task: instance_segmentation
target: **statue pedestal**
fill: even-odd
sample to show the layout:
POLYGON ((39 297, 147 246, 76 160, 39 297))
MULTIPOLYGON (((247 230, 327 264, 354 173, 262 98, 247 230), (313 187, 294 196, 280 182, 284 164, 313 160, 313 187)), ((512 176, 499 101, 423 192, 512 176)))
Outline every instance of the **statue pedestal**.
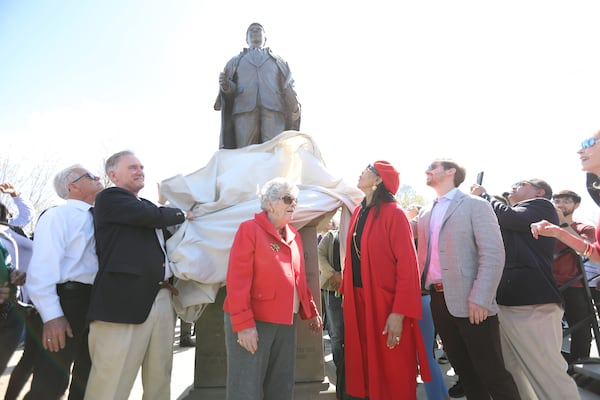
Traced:
MULTIPOLYGON (((225 400, 225 395, 227 358, 224 340, 224 327, 222 307, 226 291, 224 286, 219 292, 215 303, 209 305, 196 323, 196 351, 194 385, 183 399, 188 400, 225 400)), ((325 378, 324 366, 323 341, 322 335, 316 335, 309 331, 308 324, 304 321, 299 321, 297 335, 295 391, 294 400, 335 399, 335 389, 330 388, 325 378)), ((318 220, 300 230, 305 253, 306 274, 309 287, 321 314, 319 275, 317 247, 317 233, 316 228, 318 220)))

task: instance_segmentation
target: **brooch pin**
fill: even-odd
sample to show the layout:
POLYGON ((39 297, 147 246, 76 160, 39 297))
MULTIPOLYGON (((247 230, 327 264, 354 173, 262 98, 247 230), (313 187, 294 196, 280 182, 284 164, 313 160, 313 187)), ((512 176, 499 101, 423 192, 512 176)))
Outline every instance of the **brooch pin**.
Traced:
POLYGON ((276 243, 271 243, 271 245, 270 246, 273 251, 278 252, 280 250, 280 246, 276 243))

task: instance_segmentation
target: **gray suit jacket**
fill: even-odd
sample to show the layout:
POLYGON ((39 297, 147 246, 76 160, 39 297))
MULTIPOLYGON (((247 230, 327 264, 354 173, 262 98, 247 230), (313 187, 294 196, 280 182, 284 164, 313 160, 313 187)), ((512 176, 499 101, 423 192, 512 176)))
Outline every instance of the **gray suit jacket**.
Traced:
MULTIPOLYGON (((498 285, 502 275, 505 259, 505 250, 496 215, 486 200, 457 191, 448 208, 443 220, 440 232, 438 248, 445 298, 449 312, 456 317, 468 317, 468 300, 488 309, 490 315, 495 315, 498 310, 495 298, 498 285)), ((433 204, 422 210, 411 222, 414 234, 418 241, 418 259, 421 272, 424 270, 427 257, 430 219, 433 204)))

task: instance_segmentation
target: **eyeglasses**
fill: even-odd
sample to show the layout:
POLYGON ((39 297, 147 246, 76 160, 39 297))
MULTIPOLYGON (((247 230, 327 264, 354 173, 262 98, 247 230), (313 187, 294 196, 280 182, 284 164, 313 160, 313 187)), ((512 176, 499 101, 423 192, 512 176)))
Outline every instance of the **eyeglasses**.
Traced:
POLYGON ((99 177, 98 177, 93 174, 89 172, 86 172, 86 173, 80 176, 76 179, 71 182, 71 183, 75 183, 82 179, 82 178, 86 177, 91 180, 94 181, 99 179, 99 177))
POLYGON ((290 205, 293 203, 298 203, 298 199, 295 197, 291 195, 288 194, 281 197, 280 198, 286 205, 290 205))
POLYGON ((534 187, 540 189, 540 187, 528 181, 519 181, 511 186, 511 188, 516 190, 517 189, 521 188, 521 187, 529 185, 534 187))
POLYGON ((431 171, 434 170, 440 166, 440 164, 434 163, 431 164, 427 167, 427 171, 431 171))
POLYGON ((377 176, 380 177, 380 176, 376 168, 370 164, 365 168, 377 176))
POLYGON ((581 144, 581 149, 586 149, 591 147, 595 145, 600 139, 591 137, 593 138, 591 138, 585 139, 581 144))

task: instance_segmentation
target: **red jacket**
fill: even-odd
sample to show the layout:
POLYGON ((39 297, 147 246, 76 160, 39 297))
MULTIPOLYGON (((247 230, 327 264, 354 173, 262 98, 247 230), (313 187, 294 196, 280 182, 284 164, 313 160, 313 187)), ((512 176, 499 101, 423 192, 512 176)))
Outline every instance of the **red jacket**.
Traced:
MULTIPOLYGON (((416 399, 417 352, 423 380, 431 380, 424 345, 418 322, 422 315, 420 280, 417 258, 410 226, 402 209, 395 203, 382 203, 379 213, 375 218, 376 208, 370 211, 365 223, 360 245, 362 293, 365 309, 364 313, 365 323, 359 324, 361 311, 353 284, 351 255, 352 239, 360 206, 353 214, 346 246, 347 251, 342 285, 345 343, 345 364, 347 393, 358 398, 369 396, 370 400, 416 399), (389 313, 396 313, 404 315, 402 335, 399 345, 392 349, 387 348, 387 335, 382 335, 389 313)), ((426 350, 431 352, 430 343, 426 350)))
POLYGON ((240 225, 231 248, 226 280, 227 292, 223 307, 224 311, 230 313, 234 333, 255 326, 255 320, 288 325, 293 324, 294 288, 297 287, 300 303, 299 315, 303 319, 309 319, 318 315, 317 308, 307 284, 305 271, 304 254, 301 240, 297 231, 290 225, 286 226, 286 240, 282 239, 268 218, 266 212, 261 212, 252 220, 245 221, 240 225))

